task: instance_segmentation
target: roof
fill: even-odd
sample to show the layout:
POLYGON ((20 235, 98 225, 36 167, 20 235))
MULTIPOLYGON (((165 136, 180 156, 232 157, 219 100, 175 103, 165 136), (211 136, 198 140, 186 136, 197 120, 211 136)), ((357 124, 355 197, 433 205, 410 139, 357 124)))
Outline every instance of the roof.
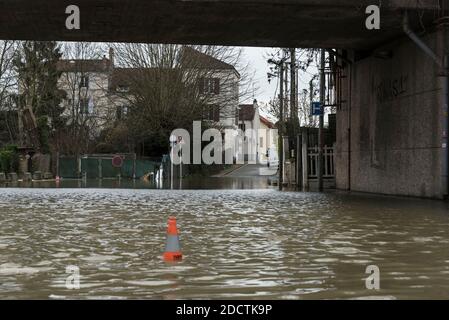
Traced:
POLYGON ((110 84, 110 87, 115 89, 120 86, 127 87, 129 87, 131 83, 131 79, 135 79, 138 74, 142 71, 137 68, 115 68, 113 71, 110 84))
MULTIPOLYGON (((102 59, 62 59, 57 62, 57 67, 58 71, 63 72, 108 72, 113 66, 114 68, 114 74, 117 70, 117 76, 122 77, 128 76, 132 73, 138 73, 139 68, 115 68, 112 63, 111 60, 106 57, 102 59)), ((194 49, 190 47, 184 46, 180 55, 180 63, 186 64, 186 67, 198 68, 216 70, 232 70, 238 74, 234 66, 194 49)))
POLYGON ((269 128, 272 129, 276 126, 270 121, 266 118, 262 116, 260 116, 260 122, 262 123, 269 128))
POLYGON ((253 121, 254 119, 255 113, 255 109, 253 104, 243 104, 239 106, 239 120, 242 121, 253 121))
POLYGON ((105 72, 109 70, 111 66, 111 61, 106 58, 101 59, 69 59, 59 60, 57 63, 57 70, 61 72, 105 72))
POLYGON ((215 70, 231 70, 237 72, 234 66, 218 59, 187 46, 184 46, 182 50, 181 57, 181 63, 190 64, 195 68, 205 68, 215 70))
POLYGON ((139 83, 139 79, 145 80, 148 85, 148 81, 158 81, 163 74, 166 79, 171 79, 174 81, 179 78, 179 74, 176 69, 145 68, 114 68, 110 80, 110 88, 113 88, 114 90, 119 87, 130 87, 134 86, 139 83))

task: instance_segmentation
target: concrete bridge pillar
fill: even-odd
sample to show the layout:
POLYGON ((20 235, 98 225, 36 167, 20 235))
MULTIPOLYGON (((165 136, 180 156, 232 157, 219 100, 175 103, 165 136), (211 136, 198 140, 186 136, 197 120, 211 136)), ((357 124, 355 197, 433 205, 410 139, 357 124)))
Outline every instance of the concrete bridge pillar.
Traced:
POLYGON ((448 193, 449 144, 448 137, 448 88, 447 71, 443 67, 443 58, 449 54, 449 42, 446 22, 439 28, 420 37, 424 44, 441 59, 440 65, 412 40, 406 36, 377 48, 368 54, 353 51, 345 53, 349 62, 339 61, 344 75, 342 87, 343 102, 338 111, 337 120, 337 140, 338 146, 336 155, 337 177, 337 188, 355 191, 445 199, 448 193))

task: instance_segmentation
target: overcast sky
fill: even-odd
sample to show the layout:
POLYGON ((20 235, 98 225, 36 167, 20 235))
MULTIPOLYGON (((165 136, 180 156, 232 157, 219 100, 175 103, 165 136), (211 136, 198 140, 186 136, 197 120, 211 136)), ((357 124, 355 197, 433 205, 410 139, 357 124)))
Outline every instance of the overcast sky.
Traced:
POLYGON ((275 80, 271 82, 271 84, 268 83, 267 74, 269 67, 267 63, 266 55, 273 49, 269 48, 257 48, 245 47, 244 50, 245 59, 250 63, 250 71, 255 73, 254 80, 255 84, 255 88, 259 88, 255 94, 255 97, 258 101, 268 103, 274 97, 276 90, 277 83, 275 80))
MULTIPOLYGON (((277 79, 273 79, 270 84, 267 78, 267 74, 269 71, 269 66, 267 62, 267 55, 274 52, 280 48, 260 48, 244 47, 244 57, 250 64, 250 71, 255 73, 254 80, 255 84, 255 88, 259 88, 254 97, 260 102, 268 103, 271 100, 278 94, 277 79)), ((311 78, 311 72, 317 72, 312 66, 306 73, 300 71, 299 80, 300 89, 309 88, 309 82, 311 78)))

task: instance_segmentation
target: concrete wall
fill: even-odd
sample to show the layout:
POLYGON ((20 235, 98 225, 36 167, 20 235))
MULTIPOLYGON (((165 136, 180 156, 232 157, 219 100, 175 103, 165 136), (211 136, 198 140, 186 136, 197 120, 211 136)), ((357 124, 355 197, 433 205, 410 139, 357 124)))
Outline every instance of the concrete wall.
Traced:
MULTIPOLYGON (((405 38, 380 49, 392 50, 392 57, 385 59, 372 56, 354 63, 344 69, 343 100, 346 101, 337 112, 337 142, 336 165, 337 172, 336 181, 339 189, 386 194, 438 198, 442 197, 441 157, 442 149, 442 78, 438 77, 439 70, 435 63, 410 41, 405 38)), ((437 53, 442 51, 437 46, 439 34, 435 33, 423 38, 437 53)))

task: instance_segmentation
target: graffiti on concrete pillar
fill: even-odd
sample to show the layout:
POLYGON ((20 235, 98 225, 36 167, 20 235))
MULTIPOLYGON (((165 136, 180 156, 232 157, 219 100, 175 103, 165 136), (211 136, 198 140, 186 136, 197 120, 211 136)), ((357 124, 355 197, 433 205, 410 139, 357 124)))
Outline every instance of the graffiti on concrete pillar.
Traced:
POLYGON ((409 89, 409 75, 401 75, 395 78, 382 80, 380 83, 375 86, 376 94, 378 102, 382 102, 394 99, 406 94, 409 89))

